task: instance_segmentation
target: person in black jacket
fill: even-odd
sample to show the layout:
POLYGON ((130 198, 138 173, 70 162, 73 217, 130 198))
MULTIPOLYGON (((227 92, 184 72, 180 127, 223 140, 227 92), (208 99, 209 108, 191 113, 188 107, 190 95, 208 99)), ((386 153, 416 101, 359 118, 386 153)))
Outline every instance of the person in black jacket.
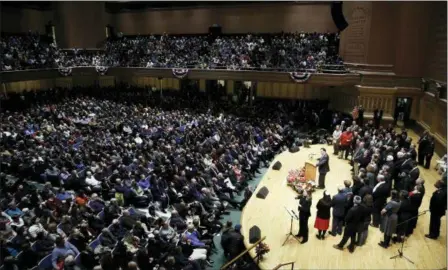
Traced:
POLYGON ((413 191, 409 193, 409 197, 411 205, 412 212, 412 216, 417 218, 415 218, 409 221, 406 231, 406 236, 407 236, 411 235, 416 227, 418 219, 418 212, 420 207, 422 203, 423 197, 422 186, 420 185, 416 185, 413 191))
POLYGON ((229 236, 229 251, 230 259, 233 259, 245 250, 244 239, 244 237, 241 233, 241 225, 237 224, 236 226, 235 224, 234 230, 230 231, 229 236))
POLYGON ((330 221, 330 211, 332 203, 331 198, 331 196, 325 191, 324 190, 323 198, 320 199, 317 204, 317 213, 315 222, 314 227, 318 230, 318 234, 316 236, 318 239, 323 240, 328 229, 330 221))
POLYGON ((371 195, 373 190, 372 187, 371 187, 366 183, 367 179, 361 179, 361 181, 360 181, 362 185, 357 194, 356 195, 360 196, 363 200, 366 195, 371 195))
POLYGON ((428 141, 425 148, 423 149, 425 158, 425 162, 424 167, 427 169, 431 168, 430 167, 431 160, 434 154, 435 146, 434 139, 432 136, 428 136, 428 141))
POLYGON ((357 240, 356 242, 358 246, 363 246, 365 243, 368 236, 368 228, 371 221, 371 216, 373 208, 373 198, 371 194, 366 194, 362 200, 361 206, 362 210, 362 222, 360 222, 360 226, 358 228, 357 240))
POLYGON ((385 184, 385 177, 382 175, 378 175, 377 179, 378 181, 377 185, 374 188, 372 193, 373 199, 372 223, 373 228, 374 227, 379 227, 379 225, 381 221, 381 211, 384 207, 386 205, 387 199, 389 196, 389 188, 387 184, 386 182, 385 184))
POLYGON ((406 235, 407 228, 408 228, 410 224, 409 219, 413 217, 414 211, 413 212, 413 207, 409 198, 409 194, 406 190, 402 190, 401 192, 400 190, 400 202, 401 200, 400 208, 398 212, 397 234, 397 237, 392 239, 395 242, 400 242, 404 240, 402 236, 406 235))
POLYGON ((221 245, 223 249, 224 253, 224 254, 227 258, 230 254, 229 243, 230 238, 230 234, 233 230, 233 225, 232 221, 229 220, 224 227, 222 232, 221 241, 221 245))
POLYGON ((312 200, 311 195, 304 191, 302 195, 299 195, 300 198, 299 203, 298 212, 299 210, 299 231, 296 237, 302 237, 302 241, 299 243, 303 244, 307 242, 308 240, 309 229, 308 228, 308 222, 309 218, 311 215, 310 209, 312 204, 312 200))
POLYGON ((418 147, 418 164, 422 166, 424 165, 425 153, 426 152, 425 150, 427 147, 429 141, 428 140, 428 131, 425 131, 418 141, 419 146, 418 147))
POLYGON ((447 209, 447 188, 445 183, 440 180, 436 182, 435 186, 437 189, 433 194, 430 201, 430 205, 429 209, 431 214, 430 217, 430 223, 429 234, 426 234, 425 237, 431 239, 436 239, 440 236, 441 217, 444 216, 447 209))
POLYGON ((362 216, 363 210, 360 205, 361 203, 361 199, 359 196, 355 196, 353 200, 354 205, 348 212, 345 218, 346 225, 344 230, 344 234, 339 244, 332 246, 337 249, 343 250, 344 246, 347 242, 350 237, 350 243, 348 248, 351 254, 354 252, 356 241, 356 235, 358 231, 359 226, 362 221, 362 216))

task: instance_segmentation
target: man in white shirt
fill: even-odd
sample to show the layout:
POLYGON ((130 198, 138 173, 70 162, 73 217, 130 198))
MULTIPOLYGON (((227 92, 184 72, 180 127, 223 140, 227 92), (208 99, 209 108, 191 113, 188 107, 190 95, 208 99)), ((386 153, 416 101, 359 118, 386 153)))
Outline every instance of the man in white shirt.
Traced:
POLYGON ((210 167, 213 163, 211 158, 210 158, 209 154, 206 154, 203 160, 203 162, 206 168, 210 167))
POLYGON ((138 134, 134 140, 137 145, 143 144, 142 143, 143 141, 139 136, 138 134))
POLYGON ((49 234, 48 233, 45 229, 40 222, 41 221, 37 218, 35 222, 32 226, 29 227, 28 232, 30 236, 34 239, 36 238, 39 232, 44 232, 45 235, 49 234))
POLYGON ((85 181, 88 185, 94 188, 101 188, 101 182, 99 181, 93 176, 91 171, 87 171, 85 181))

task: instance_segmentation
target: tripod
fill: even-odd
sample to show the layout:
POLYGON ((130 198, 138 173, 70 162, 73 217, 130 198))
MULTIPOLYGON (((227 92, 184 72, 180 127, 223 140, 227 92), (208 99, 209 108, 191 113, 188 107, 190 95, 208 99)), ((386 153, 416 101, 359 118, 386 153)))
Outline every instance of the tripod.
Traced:
POLYGON ((296 215, 292 212, 290 212, 285 206, 285 209, 290 216, 290 230, 288 234, 285 235, 287 236, 286 238, 282 245, 283 247, 289 239, 291 237, 296 240, 299 241, 296 237, 292 232, 293 223, 293 219, 298 219, 296 215))
POLYGON ((390 258, 390 259, 403 258, 404 258, 409 262, 413 264, 414 264, 414 262, 404 255, 403 248, 404 250, 404 245, 406 238, 406 233, 409 221, 417 218, 422 215, 426 214, 429 210, 425 210, 417 215, 408 219, 405 221, 398 224, 397 223, 397 227, 400 225, 405 224, 405 232, 404 236, 402 240, 401 246, 398 250, 398 254, 390 258))

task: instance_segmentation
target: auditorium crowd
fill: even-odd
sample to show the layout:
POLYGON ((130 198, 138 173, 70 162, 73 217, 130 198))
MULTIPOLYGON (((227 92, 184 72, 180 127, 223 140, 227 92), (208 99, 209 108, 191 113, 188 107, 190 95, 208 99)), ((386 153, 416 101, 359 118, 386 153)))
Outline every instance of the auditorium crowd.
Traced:
POLYGON ((242 209, 252 193, 247 184, 261 167, 268 166, 271 159, 286 146, 290 146, 294 140, 295 118, 303 118, 312 108, 318 110, 322 105, 315 101, 303 102, 295 106, 286 103, 280 106, 274 101, 259 102, 251 109, 218 105, 209 109, 205 97, 185 97, 174 94, 156 102, 152 96, 148 102, 146 89, 120 86, 113 88, 88 88, 58 89, 10 94, 1 113, 1 202, 2 214, 0 220, 1 261, 6 269, 30 269, 38 263, 45 269, 142 269, 202 269, 211 264, 210 255, 215 249, 212 237, 225 228, 230 237, 222 243, 230 259, 244 249, 240 225, 224 224, 219 221, 229 208, 242 209), (240 201, 234 197, 244 191, 244 199, 240 201))
POLYGON ((1 47, 5 53, 5 57, 1 59, 1 67, 3 71, 30 69, 87 66, 130 67, 188 68, 211 69, 262 69, 319 72, 323 70, 337 71, 343 69, 342 60, 338 55, 339 41, 339 33, 292 33, 270 34, 224 35, 213 37, 209 35, 177 36, 168 34, 117 38, 107 40, 101 50, 89 50, 77 48, 62 50, 53 42, 49 42, 34 32, 27 35, 2 37, 0 41, 1 47))

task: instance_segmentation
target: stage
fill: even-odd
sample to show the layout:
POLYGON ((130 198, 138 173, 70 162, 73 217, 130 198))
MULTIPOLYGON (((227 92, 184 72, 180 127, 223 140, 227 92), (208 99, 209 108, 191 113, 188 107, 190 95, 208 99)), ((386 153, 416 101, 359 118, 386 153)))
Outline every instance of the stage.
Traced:
MULTIPOLYGON (((265 243, 270 247, 270 251, 259 264, 260 269, 273 269, 280 263, 295 262, 294 269, 439 269, 446 268, 446 217, 442 219, 441 236, 438 240, 431 240, 424 237, 428 231, 430 218, 429 213, 419 218, 417 228, 405 244, 404 254, 416 263, 412 264, 403 259, 388 259, 396 254, 400 244, 393 244, 387 250, 377 245, 382 240, 383 234, 376 228, 370 227, 367 242, 363 247, 356 247, 354 254, 350 254, 347 247, 342 251, 333 248, 333 245, 339 243, 341 236, 334 237, 327 234, 325 240, 318 240, 315 235, 314 223, 316 215, 316 205, 319 199, 322 198, 323 190, 316 190, 313 194, 313 198, 311 210, 312 214, 309 220, 309 241, 302 245, 292 238, 282 247, 290 228, 290 217, 284 208, 297 212, 298 201, 294 199, 297 194, 287 185, 286 180, 289 171, 293 169, 300 169, 309 159, 309 154, 316 153, 315 159, 320 156, 320 148, 325 147, 330 158, 330 171, 326 177, 326 189, 332 196, 337 193, 337 187, 347 179, 351 180, 350 166, 346 160, 339 159, 333 155, 332 146, 322 145, 312 145, 310 149, 301 147, 298 153, 283 152, 277 156, 264 176, 253 195, 243 210, 241 217, 242 232, 245 238, 245 245, 249 248, 249 229, 256 224, 260 228, 262 237, 266 236, 265 243), (259 199, 255 195, 264 185, 270 190, 265 200, 259 199), (282 164, 282 168, 278 171, 273 170, 272 165, 279 160, 282 164)), ((421 175, 425 180, 426 193, 420 211, 428 209, 430 197, 435 189, 433 186, 436 180, 441 179, 433 169, 427 170, 420 168, 421 175)), ((293 229, 295 235, 298 231, 298 221, 294 220, 293 229)), ((290 265, 278 269, 291 269, 290 265)), ((250 253, 253 258, 255 254, 254 249, 250 253)))

